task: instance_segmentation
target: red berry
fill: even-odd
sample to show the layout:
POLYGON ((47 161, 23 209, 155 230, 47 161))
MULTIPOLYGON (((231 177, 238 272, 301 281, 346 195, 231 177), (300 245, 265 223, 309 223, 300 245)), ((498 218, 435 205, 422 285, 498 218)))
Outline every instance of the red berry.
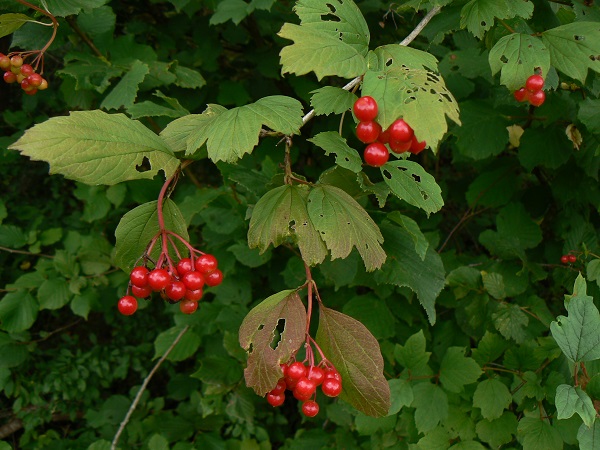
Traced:
POLYGON ((24 91, 25 94, 31 96, 36 94, 38 90, 38 89, 32 87, 24 91))
POLYGON ((166 296, 170 299, 176 301, 183 299, 186 293, 187 289, 184 283, 180 281, 172 281, 165 289, 166 296))
POLYGON ((323 382, 321 386, 322 392, 327 396, 332 397, 336 397, 340 394, 342 390, 342 386, 341 381, 337 380, 333 378, 326 378, 323 382))
POLYGON ((198 307, 198 303, 193 301, 186 300, 182 300, 179 304, 181 312, 185 314, 190 314, 194 313, 197 309, 198 307))
POLYGON ((181 277, 187 273, 192 271, 194 270, 194 266, 193 266, 190 258, 182 258, 177 264, 176 268, 179 275, 181 277))
POLYGON ((569 262, 569 255, 562 255, 560 259, 561 263, 566 264, 569 262))
POLYGON ((170 283, 172 278, 168 271, 164 269, 160 269, 156 268, 149 272, 148 277, 148 285, 155 291, 159 291, 166 288, 170 283))
POLYGON ((542 89, 544 85, 544 80, 542 76, 538 75, 531 75, 527 80, 525 86, 526 89, 531 92, 534 93, 542 89))
POLYGON ((569 254, 568 257, 568 262, 571 263, 576 263, 577 261, 577 256, 572 254, 569 254))
POLYGON ((203 273, 207 273, 212 272, 217 269, 218 265, 217 259, 212 255, 208 254, 204 254, 197 258, 195 262, 195 267, 197 271, 203 273))
POLYGON ((1 53, 0 54, 0 69, 5 70, 9 70, 11 66, 11 62, 9 57, 1 53))
POLYGON ((23 64, 20 68, 20 72, 27 77, 35 72, 32 66, 28 64, 23 64))
POLYGON ((38 88, 38 90, 44 90, 48 88, 48 83, 46 79, 42 79, 42 81, 38 88))
POLYGON ((312 366, 314 367, 310 367, 308 373, 307 378, 315 382, 317 386, 321 384, 325 378, 325 374, 323 369, 317 366, 312 366))
POLYGON ((287 375, 284 379, 286 386, 287 389, 293 391, 297 384, 298 380, 297 378, 291 378, 288 376, 287 375))
POLYGON ((378 138, 378 141, 384 144, 387 144, 390 140, 389 128, 386 130, 381 132, 378 138))
POLYGON ((142 287, 146 287, 148 284, 148 277, 149 271, 146 267, 142 266, 136 266, 132 271, 130 275, 130 280, 133 286, 142 287))
POLYGON ((282 377, 285 377, 287 374, 288 370, 288 366, 289 365, 281 363, 280 365, 282 372, 282 377))
POLYGON ((126 295, 121 298, 118 303, 118 308, 121 314, 129 316, 136 312, 138 306, 136 298, 130 295, 126 295))
POLYGON ((3 78, 6 83, 15 83, 17 80, 17 76, 13 73, 9 71, 8 71, 4 73, 3 78))
POLYGON ((405 142, 395 141, 390 141, 389 144, 390 149, 395 153, 400 154, 405 152, 409 150, 412 144, 412 140, 409 140, 405 142))
POLYGON ((356 130, 357 137, 361 142, 366 143, 372 143, 378 140, 379 135, 381 132, 381 126, 377 122, 371 121, 369 122, 361 122, 357 125, 356 130))
POLYGON ((16 68, 20 68, 23 64, 23 58, 19 55, 15 55, 10 58, 11 66, 16 68))
POLYGON ((302 407, 302 411, 305 416, 310 417, 314 417, 318 414, 319 410, 319 406, 316 401, 308 400, 303 403, 302 407))
POLYGON ((222 283, 223 277, 223 273, 219 270, 218 269, 205 275, 205 280, 207 285, 213 287, 218 285, 222 283))
POLYGON ((201 289, 195 290, 191 290, 187 289, 184 298, 189 301, 197 302, 201 299, 203 294, 203 290, 201 289))
POLYGON ((270 392, 272 394, 281 394, 285 392, 287 386, 284 379, 280 379, 277 384, 270 392))
POLYGON ((301 377, 298 381, 293 391, 293 394, 295 398, 301 401, 307 400, 313 395, 315 391, 317 386, 315 382, 305 377, 301 377))
POLYGON ((151 295, 152 291, 152 289, 148 286, 140 287, 133 285, 132 285, 131 289, 132 293, 135 297, 142 298, 146 298, 151 295))
POLYGON ((418 154, 424 150, 426 146, 426 141, 419 142, 417 138, 413 135, 411 146, 409 150, 410 152, 414 154, 418 154))
POLYGON ((529 100, 530 104, 537 107, 541 106, 544 102, 546 97, 545 93, 542 89, 538 91, 529 95, 529 100))
POLYGON ((27 79, 23 79, 20 84, 22 90, 27 91, 34 89, 34 87, 30 86, 28 81, 27 79))
POLYGON ((181 279, 185 285, 190 291, 196 291, 204 286, 204 276, 199 272, 193 270, 185 274, 181 279))
POLYGON ((399 119, 392 123, 392 124, 389 128, 390 137, 390 141, 394 141, 405 142, 410 140, 413 136, 414 132, 412 128, 402 119, 399 119))
POLYGON ((377 117, 378 111, 378 107, 377 103, 373 97, 367 96, 363 96, 356 100, 353 106, 353 112, 357 119, 361 122, 366 122, 373 121, 377 117))
POLYGON ((268 393, 266 397, 268 402, 271 406, 276 407, 280 406, 284 403, 285 399, 285 395, 284 393, 278 394, 268 393))
POLYGON ((522 102, 527 101, 529 97, 529 91, 528 91, 524 88, 520 88, 520 89, 516 91, 513 93, 514 97, 517 101, 522 102))
POLYGON ((329 379, 330 378, 335 379, 341 382, 342 380, 341 376, 337 370, 333 369, 327 369, 326 371, 325 369, 324 377, 325 379, 329 379))
POLYGON ((388 161, 389 157, 389 153, 385 145, 379 142, 369 144, 364 151, 364 159, 367 164, 374 167, 379 167, 383 165, 388 161))
POLYGON ((27 79, 30 85, 36 87, 40 86, 42 82, 43 79, 42 76, 36 73, 33 73, 27 77, 27 79))
POLYGON ((302 362, 297 362, 292 363, 288 368, 287 375, 288 378, 298 380, 307 376, 307 369, 302 362))

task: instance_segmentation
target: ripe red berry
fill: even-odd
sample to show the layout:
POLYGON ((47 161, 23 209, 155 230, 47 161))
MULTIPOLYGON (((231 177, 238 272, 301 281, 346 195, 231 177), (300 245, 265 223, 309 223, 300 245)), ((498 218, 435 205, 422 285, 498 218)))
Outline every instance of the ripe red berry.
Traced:
POLYGON ((369 144, 364 151, 364 159, 367 164, 374 167, 379 167, 383 165, 388 161, 389 157, 389 153, 385 145, 379 142, 369 144))
POLYGON ((373 97, 367 96, 363 96, 356 100, 353 106, 353 112, 357 119, 361 122, 366 122, 373 121, 377 117, 378 111, 378 107, 377 103, 373 97))
POLYGON ((268 393, 266 397, 268 402, 271 406, 276 407, 280 406, 284 403, 285 399, 285 395, 284 393, 278 394, 268 393))
POLYGON ((174 280, 165 288, 165 292, 168 298, 175 301, 178 301, 184 298, 187 290, 186 286, 183 282, 174 280))
POLYGON ((0 69, 5 70, 9 70, 11 66, 11 62, 9 57, 1 53, 0 54, 0 69))
POLYGON ((378 140, 379 135, 381 132, 381 126, 377 122, 371 121, 369 122, 359 122, 356 128, 356 133, 357 137, 361 142, 366 143, 372 143, 378 140))
POLYGON ((196 271, 192 271, 185 273, 181 279, 184 284, 188 290, 196 290, 200 289, 204 286, 205 282, 205 278, 200 272, 196 271))
POLYGON ((394 141, 405 142, 410 140, 413 136, 414 132, 412 128, 402 119, 398 119, 390 125, 389 129, 390 137, 390 141, 394 141))
POLYGON ((130 275, 130 280, 133 286, 144 287, 148 285, 148 277, 149 271, 146 267, 142 266, 136 266, 132 271, 130 275))
POLYGON ((305 377, 301 377, 298 381, 293 391, 293 394, 295 398, 301 401, 307 400, 313 395, 315 391, 317 386, 315 382, 305 377))
POLYGON ((289 365, 287 373, 287 377, 293 379, 298 380, 307 376, 307 369, 302 362, 296 361, 289 365))
POLYGON ((167 287, 171 281, 171 276, 167 270, 160 268, 156 268, 149 272, 148 277, 148 285, 155 291, 159 291, 167 287))
POLYGON ((27 79, 23 79, 20 84, 22 90, 26 91, 26 92, 31 90, 35 88, 31 86, 30 86, 28 81, 27 79))
POLYGON ((27 77, 27 79, 30 85, 35 87, 39 87, 41 84, 43 79, 42 76, 36 73, 33 73, 27 77))
POLYGON ((529 97, 529 90, 528 92, 525 88, 521 88, 519 89, 513 93, 514 97, 517 101, 522 102, 527 101, 529 97))
POLYGON ((378 141, 384 144, 385 144, 389 143, 390 139, 389 128, 384 131, 381 132, 378 138, 378 141))
POLYGON ((195 312, 198 308, 198 303, 193 301, 186 300, 182 300, 179 304, 181 312, 185 314, 191 314, 195 312))
POLYGON ((308 379, 313 381, 317 384, 315 385, 318 386, 322 383, 325 378, 325 374, 323 369, 317 366, 314 366, 309 368, 307 376, 308 379))
POLYGON ((42 81, 38 88, 38 90, 44 90, 48 88, 48 83, 46 79, 42 79, 42 81))
POLYGON ((409 150, 412 144, 412 140, 409 140, 405 142, 395 141, 390 141, 389 144, 390 149, 395 153, 400 154, 405 152, 409 150))
POLYGON ((336 397, 340 394, 342 390, 342 386, 341 381, 337 380, 334 378, 326 378, 323 382, 321 386, 322 392, 327 396, 332 397, 336 397))
POLYGON ((341 376, 337 370, 333 369, 327 369, 326 371, 325 369, 324 377, 325 379, 329 379, 330 378, 335 379, 341 382, 342 380, 341 376))
POLYGON ((531 75, 527 80, 525 86, 526 89, 531 92, 534 93, 542 89, 544 85, 544 80, 542 76, 538 75, 531 75))
POLYGON ((23 64, 23 60, 21 56, 19 55, 15 55, 10 58, 11 66, 16 68, 20 68, 23 64))
POLYGON ((282 377, 285 377, 287 374, 288 370, 288 366, 289 365, 281 363, 280 365, 282 372, 282 377))
POLYGON ((212 272, 217 269, 218 265, 217 259, 212 255, 208 254, 204 254, 197 258, 195 262, 195 267, 197 271, 203 273, 207 273, 212 272))
POLYGON ((291 378, 288 376, 287 375, 284 379, 286 386, 287 389, 293 391, 297 384, 298 380, 297 378, 291 378))
POLYGON ((179 275, 181 277, 187 273, 192 271, 193 269, 194 271, 194 266, 193 266, 190 258, 182 258, 177 264, 176 268, 179 275))
POLYGON ((138 298, 146 298, 151 295, 152 291, 152 289, 148 286, 140 287, 133 285, 132 284, 131 290, 133 295, 138 298))
POLYGON ((419 142, 417 138, 413 135, 411 146, 409 150, 410 152, 414 154, 418 154, 424 150, 426 146, 426 141, 419 142))
POLYGON ((20 68, 20 72, 27 77, 35 72, 32 66, 28 64, 22 64, 22 65, 20 68))
POLYGON ((129 295, 121 297, 118 303, 118 308, 121 314, 129 316, 136 312, 138 306, 136 298, 129 295))
POLYGON ((310 417, 314 417, 318 414, 319 410, 319 406, 316 401, 314 401, 310 400, 306 401, 302 404, 302 411, 305 416, 310 417))
POLYGON ((205 275, 205 281, 207 285, 213 287, 218 285, 222 283, 223 277, 223 273, 219 270, 218 269, 205 275))
POLYGON ((560 259, 561 263, 566 264, 569 262, 569 255, 562 255, 560 259))
POLYGON ((545 93, 542 89, 538 91, 530 94, 529 96, 529 100, 530 104, 537 107, 541 106, 544 102, 546 97, 545 93))
POLYGON ((577 256, 572 254, 569 254, 568 257, 568 262, 571 263, 576 263, 577 261, 577 256))
POLYGON ((201 299, 203 294, 203 290, 201 289, 195 290, 191 290, 187 289, 184 296, 185 299, 190 301, 197 302, 201 299))
POLYGON ((275 394, 281 394, 285 392, 287 386, 284 379, 280 379, 277 384, 270 392, 270 393, 275 394))
POLYGON ((9 71, 8 71, 4 73, 3 78, 5 82, 9 84, 11 83, 15 83, 17 80, 17 76, 13 73, 9 71))
POLYGON ((31 96, 36 94, 38 90, 38 89, 32 87, 24 91, 25 94, 31 96))

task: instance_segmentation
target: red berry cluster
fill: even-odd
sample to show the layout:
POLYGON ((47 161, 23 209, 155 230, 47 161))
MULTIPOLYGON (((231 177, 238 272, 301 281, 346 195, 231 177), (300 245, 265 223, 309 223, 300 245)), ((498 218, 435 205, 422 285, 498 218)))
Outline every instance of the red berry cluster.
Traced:
POLYGON ((48 82, 29 64, 24 63, 23 57, 19 54, 15 54, 10 57, 1 53, 0 54, 0 69, 5 70, 3 77, 4 81, 9 84, 15 83, 19 83, 23 91, 28 95, 32 95, 36 94, 38 90, 44 90, 48 88, 48 82))
POLYGON ((266 396, 268 403, 275 407, 282 405, 285 399, 285 393, 286 389, 292 391, 294 397, 302 402, 302 411, 305 416, 309 417, 313 417, 317 415, 319 411, 319 405, 315 400, 317 387, 321 386, 322 393, 330 397, 336 397, 342 392, 342 378, 338 371, 331 365, 324 368, 312 365, 308 366, 301 362, 296 361, 289 364, 281 364, 283 376, 278 382, 276 386, 266 396))
POLYGON ((126 295, 118 301, 118 310, 125 315, 132 315, 137 309, 137 298, 148 298, 152 292, 160 292, 163 299, 171 303, 180 302, 180 310, 186 314, 193 314, 198 309, 198 301, 202 298, 204 285, 212 287, 221 284, 224 274, 217 268, 218 264, 217 259, 211 254, 202 254, 196 258, 181 258, 175 266, 169 257, 163 267, 156 267, 151 270, 144 266, 137 266, 131 271, 129 287, 132 295, 126 295))
POLYGON ((540 75, 535 74, 530 76, 527 80, 525 86, 514 92, 515 99, 520 102, 529 101, 530 104, 537 107, 542 105, 546 99, 545 92, 542 90, 544 85, 544 78, 540 75))
POLYGON ((566 255, 562 255, 560 259, 561 263, 564 264, 572 264, 577 262, 577 256, 573 254, 568 254, 566 255))
POLYGON ((389 151, 385 144, 395 153, 400 154, 406 152, 417 154, 421 152, 427 146, 425 141, 419 142, 415 135, 413 130, 403 119, 399 119, 392 123, 389 128, 384 131, 377 121, 375 120, 378 114, 378 106, 376 100, 369 96, 363 96, 356 100, 353 107, 354 114, 359 121, 356 130, 357 137, 363 143, 368 144, 364 151, 364 159, 367 164, 375 167, 379 167, 385 164, 389 158, 389 151))

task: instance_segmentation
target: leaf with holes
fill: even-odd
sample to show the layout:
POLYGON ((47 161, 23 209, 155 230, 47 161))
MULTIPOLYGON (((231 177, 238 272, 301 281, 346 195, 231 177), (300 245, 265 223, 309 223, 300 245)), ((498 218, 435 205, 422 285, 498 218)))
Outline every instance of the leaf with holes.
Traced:
POLYGON ((310 265, 321 263, 327 255, 327 248, 309 217, 307 209, 307 201, 309 194, 308 186, 296 186, 284 185, 269 191, 260 199, 254 208, 250 222, 248 234, 248 244, 250 248, 258 248, 263 254, 271 244, 276 247, 289 240, 297 244, 305 262, 310 265))
POLYGON ((285 23, 278 34, 281 37, 295 42, 283 48, 280 53, 282 73, 292 73, 298 75, 302 75, 313 71, 319 80, 325 76, 335 75, 344 78, 352 78, 363 74, 366 70, 366 58, 370 36, 368 27, 362 13, 352 0, 299 0, 295 7, 295 11, 300 19, 300 25, 285 23))
POLYGON ((335 154, 336 156, 336 164, 357 173, 362 171, 362 160, 358 152, 354 149, 348 146, 346 139, 339 135, 339 133, 332 131, 327 131, 320 133, 308 140, 324 150, 326 155, 335 154))
POLYGON ((353 93, 338 87, 326 86, 311 92, 312 96, 310 102, 315 111, 315 115, 328 115, 332 113, 336 114, 340 114, 351 109, 358 96, 353 93))
POLYGON ((320 185, 312 189, 308 197, 308 212, 310 219, 331 253, 331 259, 346 258, 350 253, 353 247, 357 249, 363 260, 367 271, 372 271, 380 267, 385 261, 386 255, 381 246, 383 238, 377 225, 363 208, 349 195, 344 191, 334 186, 320 185))
POLYGON ((437 61, 433 55, 416 49, 397 45, 380 46, 373 52, 369 52, 368 69, 364 77, 361 93, 376 98, 379 108, 378 121, 384 130, 400 116, 413 128, 419 141, 425 140, 430 147, 435 150, 448 128, 446 120, 446 115, 456 123, 460 124, 458 104, 446 86, 438 71, 437 61))
POLYGON ((387 415, 391 405, 390 387, 383 374, 383 358, 377 341, 364 325, 358 321, 344 314, 320 305, 319 324, 316 340, 327 358, 331 361, 342 376, 342 391, 340 398, 368 416, 381 417, 387 415))
POLYGON ((545 45, 549 50, 552 65, 558 70, 579 81, 584 84, 587 76, 588 68, 600 73, 600 24, 593 22, 576 22, 548 30, 542 33, 542 39, 545 45))
POLYGON ((418 163, 406 160, 397 160, 386 163, 381 169, 384 181, 389 187, 394 195, 412 205, 421 208, 428 214, 436 212, 440 210, 444 203, 441 194, 441 190, 433 177, 422 168, 418 163))
POLYGON ((499 71, 501 71, 500 82, 512 91, 517 90, 524 86, 527 78, 535 72, 539 68, 544 76, 548 73, 550 66, 550 53, 539 38, 526 34, 514 33, 500 39, 491 50, 489 54, 489 61, 493 76, 499 71))
POLYGON ((179 161, 162 139, 136 120, 132 120, 122 114, 108 114, 97 110, 92 111, 72 111, 69 116, 54 117, 27 130, 21 138, 9 147, 34 160, 42 160, 49 163, 51 173, 59 173, 70 179, 93 185, 98 184, 112 185, 128 180, 152 178, 162 169, 167 177, 171 176, 179 165, 179 161), (152 168, 141 172, 139 168, 146 160, 152 168))
POLYGON ((461 13, 460 26, 467 29, 476 36, 481 39, 487 30, 494 26, 495 18, 502 19, 507 19, 517 16, 525 18, 531 17, 534 8, 533 3, 528 0, 471 0, 462 8, 461 13))
POLYGON ((305 335, 306 311, 296 290, 286 290, 270 296, 252 309, 244 319, 239 330, 239 345, 248 352, 248 360, 244 374, 247 386, 253 388, 258 395, 263 396, 271 390, 282 376, 280 364, 287 362, 292 355, 298 350, 304 341, 305 335))

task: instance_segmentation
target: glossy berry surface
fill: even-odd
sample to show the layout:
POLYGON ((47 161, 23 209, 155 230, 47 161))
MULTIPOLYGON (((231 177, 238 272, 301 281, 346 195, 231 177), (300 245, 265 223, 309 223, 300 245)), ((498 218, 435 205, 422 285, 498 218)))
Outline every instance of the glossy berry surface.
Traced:
POLYGON ((529 100, 530 104, 537 107, 541 106, 544 102, 546 97, 545 92, 542 90, 529 94, 529 100))
POLYGON ((152 292, 152 289, 148 286, 140 287, 133 285, 132 284, 131 291, 132 293, 135 297, 140 298, 146 298, 150 296, 152 292))
POLYGON ((389 145, 390 148, 394 153, 399 154, 403 153, 409 150, 411 146, 413 140, 409 140, 405 142, 395 141, 390 141, 388 145, 389 145))
POLYGON ((524 88, 519 89, 513 93, 514 98, 518 101, 521 102, 527 101, 529 96, 529 92, 524 88))
POLYGON ((569 254, 571 255, 567 255, 568 261, 570 263, 576 263, 577 261, 577 256, 575 255, 569 254))
POLYGON ((302 401, 307 400, 313 395, 315 391, 317 386, 315 382, 305 377, 299 379, 293 391, 293 394, 295 398, 302 401))
POLYGON ((138 305, 136 298, 129 295, 121 297, 118 303, 118 309, 121 314, 129 316, 135 313, 137 309, 138 305))
POLYGON ((191 314, 195 312, 198 308, 198 303, 193 301, 184 300, 179 303, 180 309, 182 313, 187 314, 191 314))
POLYGON ((318 414, 319 410, 319 406, 315 401, 309 400, 303 403, 302 407, 302 411, 305 416, 310 417, 314 417, 318 414))
POLYGON ((280 394, 284 393, 287 387, 287 386, 284 380, 282 379, 280 380, 279 380, 277 384, 270 392, 270 393, 275 394, 280 394))
POLYGON ((0 53, 0 69, 4 70, 8 70, 11 66, 10 58, 4 54, 0 53))
POLYGON ((266 397, 268 402, 271 406, 276 407, 280 406, 284 403, 285 399, 285 394, 278 394, 268 393, 266 397))
POLYGON ((181 280, 184 284, 188 290, 196 290, 200 289, 204 286, 205 282, 205 278, 200 272, 196 271, 192 271, 184 274, 181 280))
POLYGON ((365 163, 371 166, 375 167, 379 167, 383 165, 388 161, 389 157, 389 153, 385 145, 379 142, 375 142, 367 146, 364 151, 364 157, 365 163))
POLYGON ((8 71, 4 73, 3 78, 6 83, 10 84, 11 83, 15 83, 17 80, 17 76, 12 72, 8 71))
POLYGON ((186 293, 187 289, 184 283, 180 281, 172 281, 165 289, 166 296, 170 299, 176 301, 183 299, 186 293))
POLYGON ((356 118, 361 122, 366 122, 373 121, 377 117, 378 111, 378 107, 377 103, 373 97, 367 96, 363 96, 356 100, 353 106, 353 111, 356 118))
POLYGON ((372 143, 378 140, 379 135, 381 131, 381 126, 377 122, 371 121, 369 122, 359 122, 356 128, 356 133, 357 137, 361 142, 366 143, 372 143))
POLYGON ((311 369, 310 367, 307 376, 307 378, 315 382, 317 386, 321 384, 325 378, 325 374, 323 369, 319 367, 312 367, 311 369))
POLYGON ((195 290, 191 290, 187 289, 184 296, 185 299, 190 301, 197 302, 201 299, 203 294, 203 290, 201 289, 195 290))
POLYGON ((138 266, 133 268, 130 275, 130 280, 133 286, 144 287, 148 285, 148 277, 149 271, 146 267, 142 266, 138 266))
POLYGON ((566 264, 569 262, 569 255, 562 255, 560 259, 561 263, 566 264))
POLYGON ((307 376, 307 369, 302 362, 301 362, 296 361, 289 365, 286 377, 293 379, 298 380, 307 376))
POLYGON ((30 85, 35 87, 39 87, 41 84, 43 80, 42 76, 36 73, 33 73, 27 77, 27 79, 30 85))
POLYGON ((20 66, 20 71, 22 75, 28 76, 34 73, 34 70, 32 66, 28 64, 22 64, 21 68, 20 66))
POLYGON ((203 273, 207 273, 212 272, 217 269, 218 265, 217 259, 212 255, 208 254, 204 254, 197 258, 195 262, 195 267, 197 271, 203 273))
POLYGON ((20 68, 23 64, 23 60, 21 56, 17 55, 15 55, 10 58, 11 66, 16 68, 20 68))
POLYGON ((413 154, 418 154, 424 150, 426 146, 427 145, 425 141, 419 142, 415 135, 413 136, 411 144, 409 151, 413 154))
POLYGON ((402 119, 398 119, 392 123, 389 128, 390 141, 394 141, 403 142, 410 141, 414 134, 413 129, 402 119))
POLYGON ((193 266, 190 258, 182 258, 177 264, 176 268, 178 273, 180 277, 193 270, 194 270, 194 266, 193 266))
POLYGON ((321 386, 322 391, 326 396, 333 397, 337 397, 341 393, 342 389, 342 385, 340 381, 334 378, 326 378, 323 382, 321 386))
POLYGON ((148 284, 154 291, 158 291, 163 289, 167 287, 171 281, 171 275, 164 269, 154 269, 148 273, 148 284))
POLYGON ((329 379, 330 378, 335 379, 341 382, 342 379, 341 376, 337 370, 333 369, 327 369, 326 371, 325 369, 324 377, 325 379, 329 379))
POLYGON ((205 281, 207 285, 213 287, 219 285, 223 280, 223 273, 219 270, 218 269, 205 275, 205 281))
POLYGON ((544 80, 542 76, 538 75, 531 75, 527 80, 525 86, 526 89, 531 92, 536 92, 542 89, 544 85, 544 80))

